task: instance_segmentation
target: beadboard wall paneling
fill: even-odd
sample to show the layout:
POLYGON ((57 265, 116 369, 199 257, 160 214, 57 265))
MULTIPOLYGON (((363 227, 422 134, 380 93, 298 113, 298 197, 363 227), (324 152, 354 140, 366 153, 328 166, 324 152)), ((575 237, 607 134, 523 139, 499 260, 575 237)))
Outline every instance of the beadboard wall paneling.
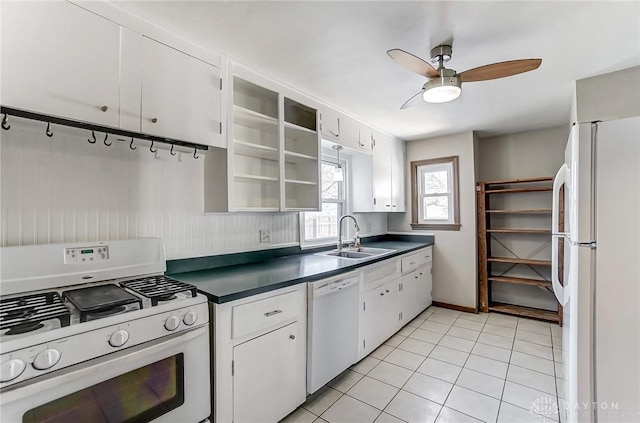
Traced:
POLYGON ((160 237, 164 239, 167 258, 171 259, 247 251, 298 244, 298 217, 297 213, 251 214, 203 214, 203 185, 204 159, 194 160, 191 152, 183 151, 173 157, 161 145, 156 155, 149 152, 149 142, 134 141, 135 151, 129 150, 129 140, 121 141, 111 138, 106 142, 114 142, 110 148, 103 144, 104 134, 97 134, 98 141, 95 145, 87 142, 89 131, 53 126, 54 136, 50 139, 44 134, 46 125, 12 118, 10 131, 0 131, 0 246, 84 241, 128 239, 142 237, 160 237), (259 229, 271 229, 271 244, 259 244, 259 229))

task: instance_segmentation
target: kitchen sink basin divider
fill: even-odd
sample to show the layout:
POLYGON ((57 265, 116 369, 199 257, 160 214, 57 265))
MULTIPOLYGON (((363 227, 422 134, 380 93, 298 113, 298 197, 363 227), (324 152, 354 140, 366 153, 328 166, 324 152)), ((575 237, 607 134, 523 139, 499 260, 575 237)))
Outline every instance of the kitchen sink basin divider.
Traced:
POLYGON ((8 107, 4 105, 0 107, 0 114, 3 114, 2 122, 1 126, 3 130, 10 130, 11 126, 8 119, 8 115, 37 121, 48 122, 45 133, 49 137, 53 136, 52 124, 56 124, 71 127, 89 130, 91 131, 91 138, 87 141, 93 145, 97 140, 94 132, 99 132, 106 133, 103 142, 106 146, 112 145, 112 142, 108 142, 109 134, 131 138, 130 147, 134 151, 137 147, 133 147, 134 139, 139 139, 151 141, 150 150, 153 154, 158 150, 153 148, 153 144, 157 142, 171 145, 171 155, 176 155, 173 151, 174 146, 178 146, 193 149, 193 158, 198 159, 198 150, 209 150, 208 146, 181 140, 157 136, 145 133, 137 132, 75 120, 8 107))

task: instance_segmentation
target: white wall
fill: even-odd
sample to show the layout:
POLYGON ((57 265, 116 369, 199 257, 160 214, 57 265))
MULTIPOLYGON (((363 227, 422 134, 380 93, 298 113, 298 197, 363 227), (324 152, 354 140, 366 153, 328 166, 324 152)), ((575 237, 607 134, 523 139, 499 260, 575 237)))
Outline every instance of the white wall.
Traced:
POLYGON ((523 178, 543 176, 554 176, 564 161, 564 152, 569 132, 569 125, 557 127, 515 133, 480 139, 479 144, 479 155, 478 170, 479 180, 497 180, 523 178))
MULTIPOLYGON (((188 151, 171 158, 167 150, 161 150, 154 156, 148 149, 149 143, 136 140, 137 150, 131 152, 127 142, 115 142, 110 148, 101 143, 103 134, 98 134, 98 144, 87 143, 88 131, 54 126, 54 138, 45 137, 45 123, 21 123, 15 118, 10 118, 12 127, 9 131, 0 131, 1 180, 0 191, 0 245, 4 246, 83 241, 127 239, 141 237, 160 237, 164 239, 167 258, 172 259, 246 251, 299 244, 298 213, 225 213, 204 215, 203 210, 204 195, 203 190, 204 160, 194 160, 188 151), (271 244, 259 244, 259 229, 271 229, 271 244)), ((359 216, 363 235, 386 232, 386 219, 376 214, 359 216)))
POLYGON ((575 111, 571 116, 576 118, 578 122, 589 122, 597 120, 609 120, 618 119, 640 115, 640 66, 576 81, 576 100, 574 104, 575 111))
POLYGON ((412 231, 410 226, 411 214, 411 179, 409 163, 412 161, 459 155, 460 231, 433 231, 435 238, 433 261, 433 300, 446 303, 475 308, 477 301, 476 209, 475 196, 474 135, 470 132, 406 143, 406 182, 407 213, 388 214, 388 231, 420 233, 419 231, 412 231))
MULTIPOLYGON (((477 164, 479 180, 498 180, 550 176, 554 176, 564 161, 564 150, 568 139, 569 125, 497 136, 479 140, 478 160, 477 164)), ((516 256, 546 260, 551 258, 550 236, 545 235, 497 234, 496 238, 501 242, 493 241, 491 245, 493 256, 512 256, 515 252, 516 256)), ((496 283, 492 283, 492 297, 495 301, 546 309, 555 311, 557 304, 553 294, 538 287, 496 283)), ((551 195, 547 191, 538 193, 524 193, 502 197, 492 197, 493 208, 551 208, 551 195)), ((492 216, 492 223, 497 227, 550 229, 550 215, 518 215, 492 216)), ((508 272, 507 275, 535 278, 550 278, 549 269, 536 269, 539 274, 524 266, 517 266, 508 272)))

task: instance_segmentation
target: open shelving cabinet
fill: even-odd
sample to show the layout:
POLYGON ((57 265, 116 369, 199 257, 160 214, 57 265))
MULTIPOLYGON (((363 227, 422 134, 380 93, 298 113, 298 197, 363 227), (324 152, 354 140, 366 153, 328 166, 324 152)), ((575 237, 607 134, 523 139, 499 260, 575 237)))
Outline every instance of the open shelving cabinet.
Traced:
MULTIPOLYGON (((492 311, 547 321, 562 324, 562 306, 557 302, 557 311, 495 301, 492 298, 492 283, 503 283, 539 287, 553 295, 549 272, 552 261, 533 257, 519 257, 503 238, 508 236, 513 243, 514 237, 533 246, 539 244, 538 248, 533 251, 533 255, 540 252, 552 242, 551 233, 551 209, 546 206, 551 202, 549 197, 543 199, 539 197, 552 193, 553 177, 540 177, 534 178, 477 182, 477 196, 479 296, 480 310, 484 312, 492 311), (513 227, 513 221, 507 224, 508 218, 513 216, 529 217, 536 216, 537 225, 528 224, 523 227, 513 227), (499 247, 505 252, 509 252, 511 256, 492 255, 493 246, 499 247), (526 193, 535 193, 524 201, 518 201, 517 196, 526 193), (524 203, 525 207, 519 207, 520 203, 524 203)), ((562 214, 564 195, 560 195, 560 209, 562 214)), ((559 222, 565 222, 561 215, 559 222)), ((562 258, 558 261, 562 267, 562 258)), ((560 267, 559 274, 563 273, 560 267)))
MULTIPOLYGON (((240 76, 234 74, 230 92, 231 106, 227 159, 228 175, 228 211, 239 211, 258 212, 318 210, 320 206, 319 178, 320 172, 320 136, 318 130, 318 114, 317 110, 289 98, 275 88, 271 89, 240 76)), ((219 211, 213 201, 208 201, 214 207, 207 207, 207 211, 219 211)), ((212 167, 219 164, 212 161, 212 167)))

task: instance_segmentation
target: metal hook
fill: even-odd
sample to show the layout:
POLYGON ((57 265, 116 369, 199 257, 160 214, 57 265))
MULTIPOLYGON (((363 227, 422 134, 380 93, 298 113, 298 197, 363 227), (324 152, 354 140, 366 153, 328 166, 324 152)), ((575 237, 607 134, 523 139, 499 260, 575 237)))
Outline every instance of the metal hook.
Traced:
POLYGON ((91 131, 92 137, 92 139, 88 139, 88 142, 92 144, 95 144, 97 140, 95 135, 95 131, 93 130, 91 131))
POLYGON ((197 148, 198 147, 194 148, 194 153, 193 155, 194 159, 198 159, 200 157, 197 154, 197 148))
POLYGON ((150 146, 150 150, 152 153, 156 153, 158 151, 157 147, 154 151, 153 149, 154 141, 152 141, 150 146))
POLYGON ((3 117, 1 127, 5 130, 9 130, 11 127, 12 126, 8 124, 8 115, 5 113, 3 117))
POLYGON ((131 141, 129 146, 131 150, 135 150, 138 148, 133 146, 134 140, 134 139, 132 136, 131 141))
POLYGON ((46 130, 46 132, 45 132, 48 137, 52 137, 54 135, 51 129, 51 122, 48 122, 46 130))
POLYGON ((173 145, 172 143, 170 152, 171 156, 174 156, 178 153, 174 153, 174 143, 173 145))
POLYGON ((105 137, 103 141, 104 145, 109 146, 110 146, 114 143, 110 142, 112 143, 108 143, 106 142, 108 138, 109 133, 105 133, 105 137))

